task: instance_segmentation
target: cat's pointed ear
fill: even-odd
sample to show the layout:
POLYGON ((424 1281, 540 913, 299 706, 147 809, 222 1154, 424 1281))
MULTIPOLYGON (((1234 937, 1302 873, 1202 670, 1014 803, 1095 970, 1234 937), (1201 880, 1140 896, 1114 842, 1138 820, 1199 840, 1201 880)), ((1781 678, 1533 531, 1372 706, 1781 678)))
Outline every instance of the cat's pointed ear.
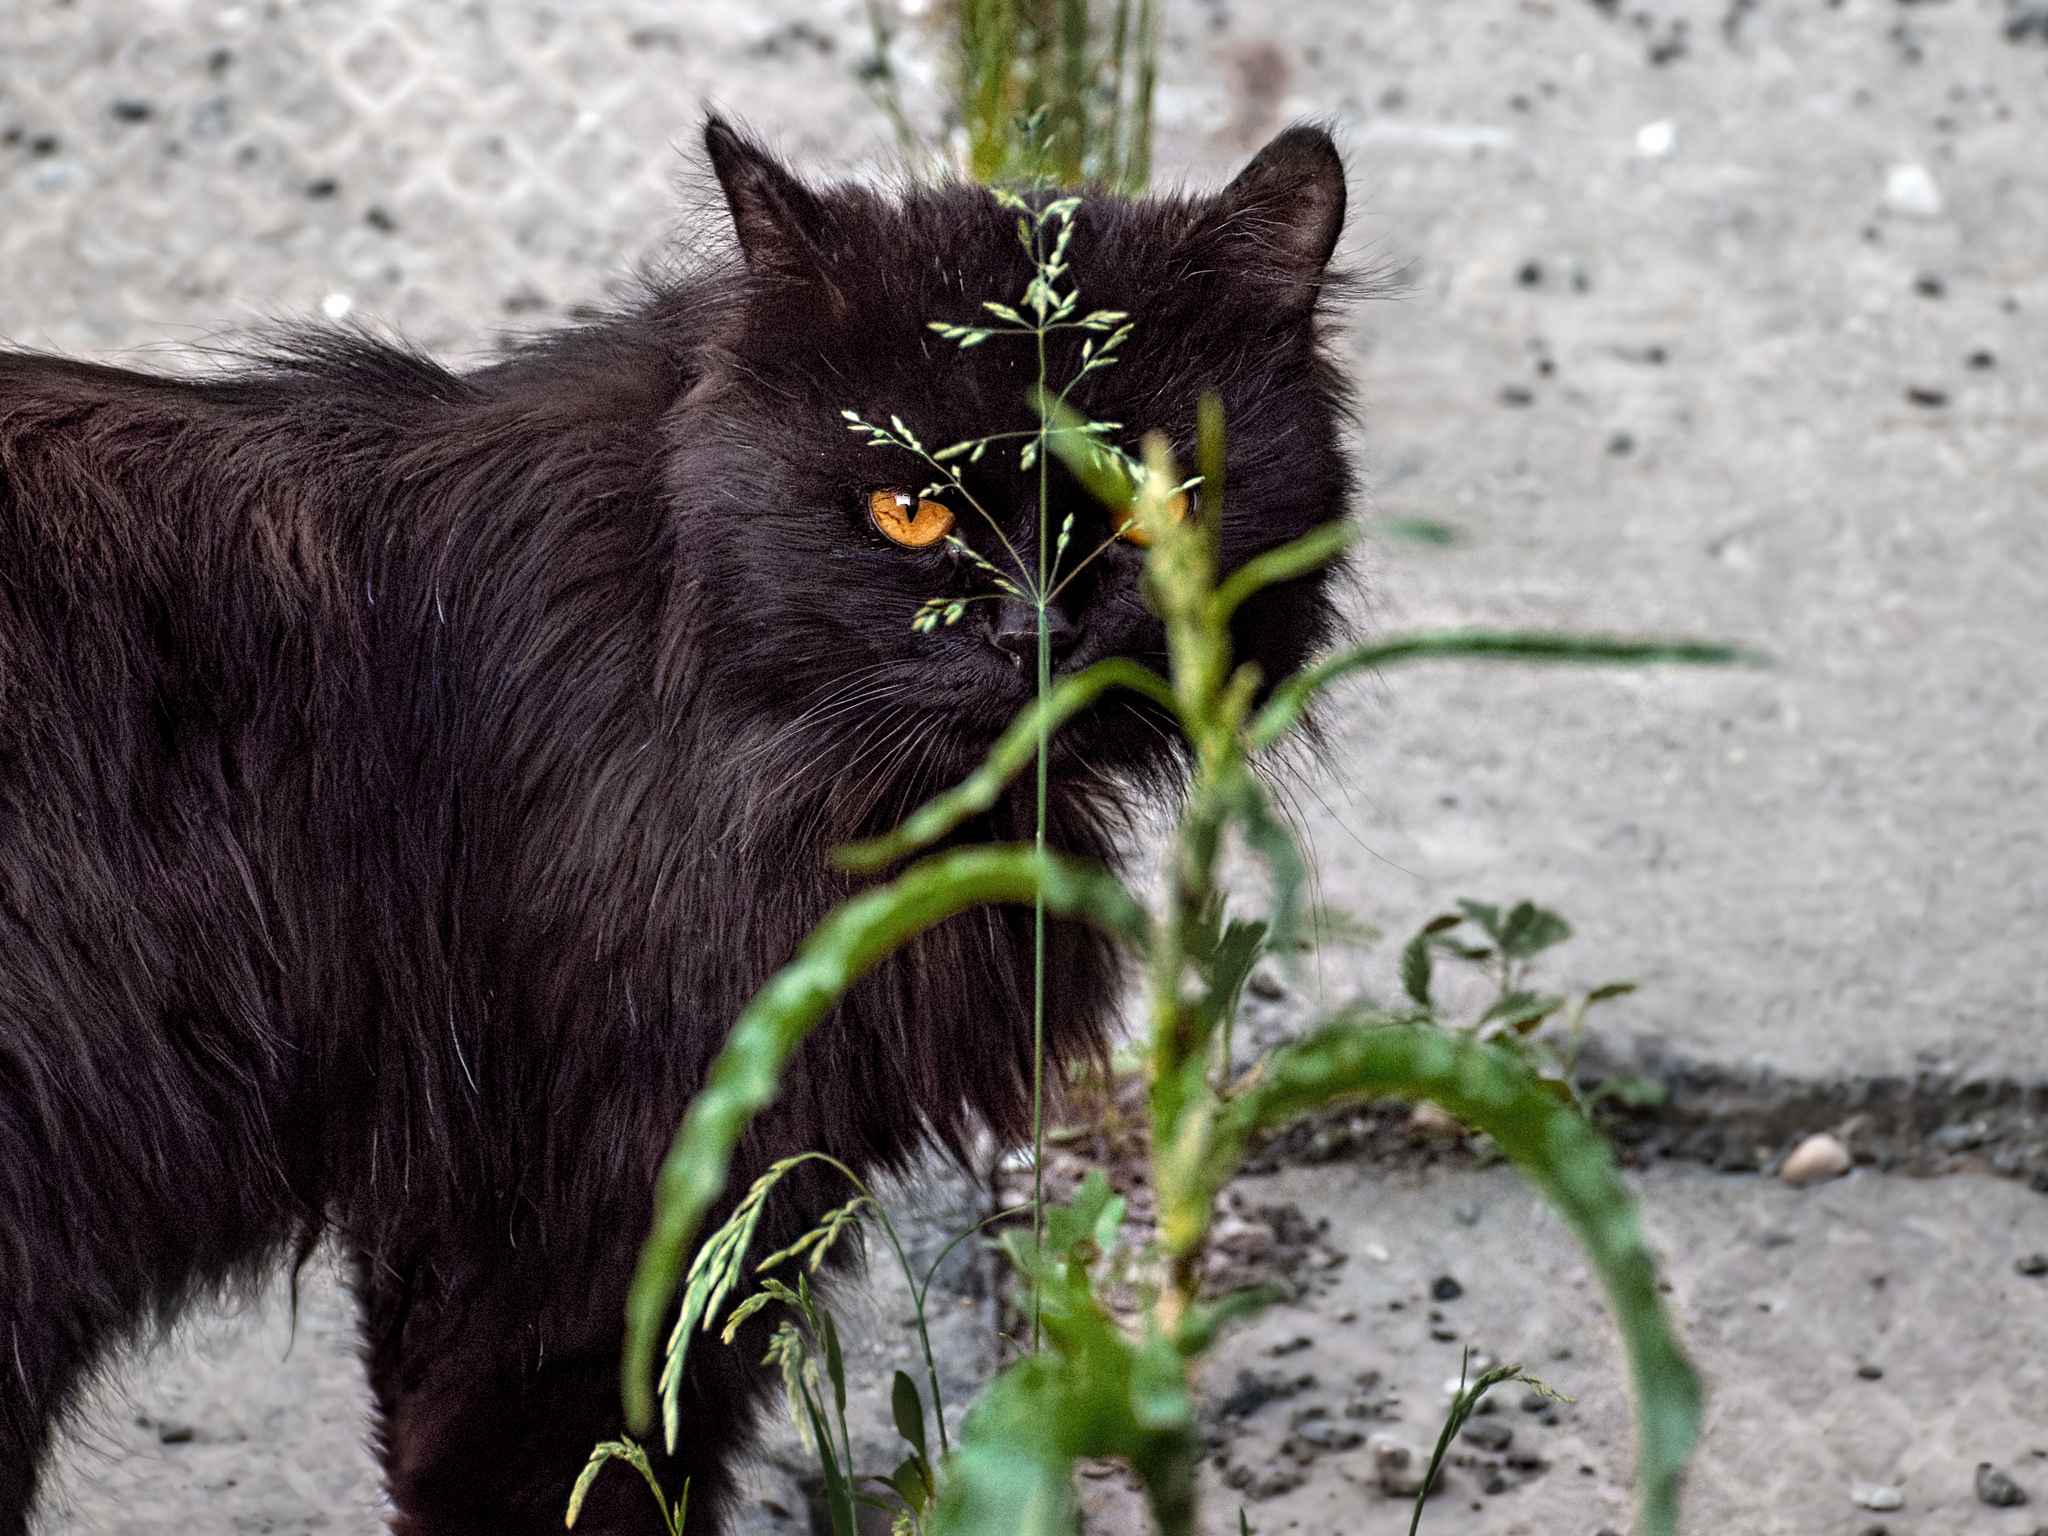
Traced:
POLYGON ((801 277, 823 277, 822 239, 826 215, 818 198, 765 150, 736 131, 726 120, 714 114, 706 122, 703 141, 723 191, 748 268, 759 273, 801 277))
POLYGON ((1347 200, 1343 165, 1329 134, 1318 126, 1300 125, 1285 130, 1267 144, 1213 203, 1204 224, 1204 233, 1221 246, 1235 271, 1270 282, 1282 312, 1291 316, 1306 312, 1316 301, 1322 278, 1342 230, 1347 200))

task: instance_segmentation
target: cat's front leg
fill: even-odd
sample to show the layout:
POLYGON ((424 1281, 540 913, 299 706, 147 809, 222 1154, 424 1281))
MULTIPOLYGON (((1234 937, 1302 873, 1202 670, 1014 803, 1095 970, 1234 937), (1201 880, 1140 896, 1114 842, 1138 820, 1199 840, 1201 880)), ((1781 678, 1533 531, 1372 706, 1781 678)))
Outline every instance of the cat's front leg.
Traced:
MULTIPOLYGON (((596 1444, 624 1433, 620 1396, 624 1296, 644 1222, 622 1225, 614 1252, 572 1263, 536 1240, 511 1247, 503 1238, 466 1245, 443 1232, 407 1260, 359 1250, 355 1255, 370 1380, 378 1404, 380 1446, 399 1536, 554 1536, 561 1531, 570 1491, 596 1444)), ((729 1349, 713 1340, 691 1353, 675 1456, 663 1453, 658 1429, 645 1448, 671 1501, 688 1482, 690 1536, 712 1536, 730 1499, 731 1465, 744 1449, 764 1383, 756 1368, 766 1331, 729 1349)), ((621 1462, 599 1474, 576 1525, 579 1536, 657 1536, 664 1528, 654 1497, 640 1476, 621 1462)))

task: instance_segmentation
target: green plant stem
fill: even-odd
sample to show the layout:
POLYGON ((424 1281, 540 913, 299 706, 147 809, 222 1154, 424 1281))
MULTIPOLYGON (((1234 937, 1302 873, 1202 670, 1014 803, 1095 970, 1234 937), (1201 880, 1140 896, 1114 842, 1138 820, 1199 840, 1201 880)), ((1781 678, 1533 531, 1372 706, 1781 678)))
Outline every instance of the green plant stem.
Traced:
MULTIPOLYGON (((1045 705, 1051 694, 1049 607, 1051 585, 1047 567, 1049 467, 1046 439, 1049 423, 1040 412, 1037 463, 1039 479, 1036 608, 1036 699, 1039 723, 1036 756, 1036 803, 1034 847, 1043 858, 1049 798, 1049 759, 1050 717, 1045 705)), ((1043 1083, 1046 982, 1046 915, 1042 893, 1034 907, 1033 1067, 1032 1072, 1033 1198, 1033 1243, 1043 1241, 1043 1083)), ((1036 337, 1039 388, 1044 389, 1048 371, 1045 334, 1042 321, 1036 337)), ((1034 1287, 1032 1349, 1035 1354, 1040 1344, 1040 1308, 1034 1287)))

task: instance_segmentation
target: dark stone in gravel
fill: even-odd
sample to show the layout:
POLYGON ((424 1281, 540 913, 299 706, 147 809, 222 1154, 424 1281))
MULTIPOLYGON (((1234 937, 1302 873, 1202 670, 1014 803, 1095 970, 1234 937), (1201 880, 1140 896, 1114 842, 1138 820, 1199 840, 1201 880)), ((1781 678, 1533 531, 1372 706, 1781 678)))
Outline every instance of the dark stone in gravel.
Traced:
POLYGON ((1248 984, 1249 988, 1253 995, 1263 1000, 1274 1001, 1287 997, 1287 989, 1277 978, 1265 972, 1261 971, 1253 974, 1248 984))
POLYGON ((1439 1324, 1431 1326, 1430 1337, 1434 1340, 1440 1342, 1452 1342, 1458 1339, 1459 1335, 1456 1329, 1446 1324, 1439 1324))
POLYGON ((1493 1420, 1480 1420, 1471 1423, 1464 1429, 1462 1437, 1468 1442, 1490 1452, 1498 1454, 1508 1450, 1513 1440, 1513 1430, 1506 1424, 1493 1420))
POLYGON ((2015 1260, 2015 1269, 2021 1276, 2036 1277, 2048 1275, 2048 1253, 2037 1252, 2015 1260))
POLYGON ((1882 1379, 1884 1372, 1881 1367, 1871 1364, 1866 1364, 1858 1367, 1857 1374, 1861 1379, 1873 1381, 1882 1379))
POLYGON ((121 122, 138 123, 148 120, 153 114, 153 108, 149 102, 134 99, 122 98, 114 101, 110 108, 112 115, 121 122))
POLYGON ((2012 1507, 2026 1504, 2029 1496, 2010 1476, 1987 1462, 1978 1464, 1975 1479, 1977 1494, 1982 1503, 1995 1507, 2012 1507))
POLYGON ((1541 1413, 1551 1406, 1552 1400, 1544 1394, 1533 1389, 1525 1392, 1520 1402, 1520 1408, 1527 1413, 1541 1413))
POLYGON ((190 1426, 174 1420, 158 1421, 157 1430, 159 1441, 164 1444, 177 1444, 188 1443, 194 1439, 194 1431, 190 1426))
POLYGON ((1543 1457, 1533 1451, 1525 1450, 1507 1452, 1503 1459, 1507 1467, 1526 1476, 1535 1476, 1547 1471, 1550 1465, 1543 1457))
POLYGON ((1533 391, 1526 386, 1518 384, 1508 384, 1501 389, 1499 397, 1503 404, 1516 407, 1525 407, 1531 405, 1534 399, 1533 391))
POLYGON ((1336 1420, 1318 1419, 1303 1425, 1294 1437, 1319 1450, 1339 1451, 1352 1449, 1363 1443, 1364 1435, 1336 1420))
POLYGON ((1290 1377, 1280 1372, 1256 1373, 1240 1369, 1235 1390, 1220 1408, 1221 1417, 1245 1419, 1270 1401, 1289 1398, 1316 1385, 1316 1379, 1311 1373, 1290 1377))
POLYGON ((1251 1481, 1249 1491, 1255 1499, 1266 1499, 1293 1490, 1306 1481, 1306 1474, 1296 1467, 1274 1463, 1260 1470, 1251 1481))
POLYGON ((1463 1286, 1453 1277, 1447 1274, 1438 1277, 1432 1282, 1431 1295, 1436 1301, 1447 1301, 1456 1299, 1463 1295, 1463 1286))
MULTIPOLYGON (((1907 400, 1911 403, 1924 408, 1933 409, 1947 406, 1949 397, 1946 391, 1929 387, 1911 386, 1905 392, 1907 400)), ((1939 1143, 1938 1135, 1935 1139, 1939 1143)))
POLYGON ((1946 289, 1945 281, 1939 273, 1924 270, 1914 278, 1914 291, 1923 297, 1938 298, 1944 296, 1946 289))
POLYGON ((1996 366, 1996 356, 1989 348, 1978 348, 1971 350, 1966 359, 1966 365, 1975 370, 1988 370, 1996 366))

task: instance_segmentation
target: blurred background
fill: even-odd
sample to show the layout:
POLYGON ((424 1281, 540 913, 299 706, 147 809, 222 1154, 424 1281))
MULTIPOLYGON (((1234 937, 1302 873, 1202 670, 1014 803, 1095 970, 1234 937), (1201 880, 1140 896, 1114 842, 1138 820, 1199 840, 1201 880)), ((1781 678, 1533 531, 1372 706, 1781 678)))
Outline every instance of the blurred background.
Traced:
MULTIPOLYGON (((1370 513, 1447 524, 1456 543, 1371 545, 1353 615, 1363 632, 1462 622, 1735 639, 1771 654, 1769 669, 1714 674, 1562 672, 1448 665, 1393 673, 1347 696, 1326 770, 1305 766, 1293 795, 1321 862, 1323 897, 1400 939, 1454 898, 1540 901, 1576 924, 1552 980, 1642 984, 1596 1017, 1599 1052, 1672 1082, 1675 1109, 1726 1128, 1704 1160, 1755 1169, 1794 1131, 1842 1126, 1859 1158, 2048 1182, 2048 783, 2048 160, 2048 6, 2009 0, 1166 0, 1158 50, 1153 185, 1219 184, 1280 125, 1311 117, 1333 128, 1351 171, 1352 215, 1340 262, 1397 280, 1349 312, 1339 344, 1358 387, 1357 460, 1370 513)), ((912 132, 949 154, 948 6, 929 0, 261 0, 0 0, 0 339, 139 367, 205 368, 239 328, 281 318, 368 322, 461 365, 616 294, 621 277, 725 234, 696 138, 707 106, 742 119, 815 179, 900 176, 900 137, 874 96, 888 77, 912 132)), ((279 1385, 276 1435, 345 1443, 361 1407, 279 1385)), ((1324 955, 1306 993, 1393 995, 1393 941, 1359 955, 1324 955)), ((368 1465, 312 1451, 301 1502, 375 1504, 368 1465)), ((178 1443, 125 1419, 99 1430, 101 1486, 133 1444, 178 1443)), ((142 1496, 133 1490, 54 1529, 94 1529, 142 1496)), ((1310 998, 1267 1000, 1274 1031, 1310 998)), ((355 1391, 334 1355, 318 1390, 355 1391)))

